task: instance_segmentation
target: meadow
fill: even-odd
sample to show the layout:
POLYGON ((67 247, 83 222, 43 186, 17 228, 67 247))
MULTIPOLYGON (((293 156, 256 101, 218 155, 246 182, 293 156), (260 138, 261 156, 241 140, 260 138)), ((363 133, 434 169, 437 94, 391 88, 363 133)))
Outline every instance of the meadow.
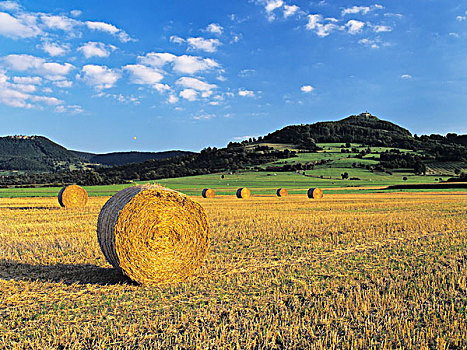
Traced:
POLYGON ((192 278, 180 284, 149 287, 136 285, 111 268, 101 252, 96 239, 97 216, 108 196, 92 197, 84 209, 60 209, 56 198, 0 198, 0 348, 9 349, 153 349, 274 349, 297 348, 320 349, 382 349, 405 348, 430 349, 461 349, 467 346, 467 192, 383 193, 326 193, 322 200, 310 200, 301 194, 283 198, 261 195, 243 201, 227 195, 209 199, 191 197, 204 205, 211 224, 211 246, 204 265, 192 278))
MULTIPOLYGON (((392 175, 381 171, 371 171, 365 168, 353 167, 354 163, 374 166, 378 164, 380 153, 390 149, 386 147, 371 147, 372 153, 366 155, 361 159, 356 157, 359 153, 341 153, 341 143, 321 143, 317 145, 324 149, 320 152, 308 153, 298 153, 296 157, 265 164, 259 167, 263 170, 267 167, 288 164, 328 161, 326 164, 316 165, 314 169, 299 172, 259 171, 253 167, 232 173, 228 172, 195 176, 160 179, 152 181, 136 181, 132 183, 100 186, 84 186, 90 196, 111 196, 123 188, 137 184, 155 182, 190 195, 200 195, 202 189, 208 187, 214 189, 219 195, 232 195, 240 187, 248 187, 256 195, 267 195, 274 194, 276 189, 280 187, 288 188, 290 194, 303 194, 311 187, 317 187, 325 189, 329 193, 372 193, 379 192, 387 186, 402 184, 427 184, 439 183, 441 179, 446 180, 451 176, 455 176, 454 169, 467 170, 464 163, 448 162, 432 163, 428 169, 429 176, 414 175, 413 169, 392 169, 392 175), (359 180, 343 180, 341 176, 346 171, 350 177, 359 180)), ((0 198, 27 197, 55 197, 62 187, 44 187, 16 188, 9 188, 0 188, 0 198)), ((282 150, 287 149, 294 150, 294 145, 262 143, 261 145, 272 147, 282 150)), ((352 142, 351 147, 360 151, 368 148, 352 142)), ((399 149, 403 153, 414 153, 414 151, 399 149)))

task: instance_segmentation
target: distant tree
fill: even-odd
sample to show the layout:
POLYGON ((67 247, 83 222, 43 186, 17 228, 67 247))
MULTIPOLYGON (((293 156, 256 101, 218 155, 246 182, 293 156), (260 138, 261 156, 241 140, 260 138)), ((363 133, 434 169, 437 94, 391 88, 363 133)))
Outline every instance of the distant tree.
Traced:
POLYGON ((349 175, 347 172, 343 172, 345 173, 341 174, 342 179, 345 180, 343 179, 348 179, 349 175))
POLYGON ((350 146, 352 145, 348 142, 346 142, 345 146, 348 148, 352 147, 350 146))
POLYGON ((403 178, 404 181, 407 181, 407 177, 405 175, 403 178))
POLYGON ((221 175, 221 179, 224 179, 226 177, 223 175, 221 175))
POLYGON ((419 160, 414 164, 414 173, 422 175, 421 174, 425 175, 426 173, 426 167, 424 163, 419 160))

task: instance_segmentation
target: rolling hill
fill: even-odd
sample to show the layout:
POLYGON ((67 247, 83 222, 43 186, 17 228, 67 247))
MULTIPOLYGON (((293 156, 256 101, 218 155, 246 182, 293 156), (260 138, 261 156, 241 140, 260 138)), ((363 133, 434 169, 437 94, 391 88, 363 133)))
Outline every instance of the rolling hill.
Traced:
MULTIPOLYGON (((136 180, 150 180, 227 172, 231 173, 239 170, 264 171, 271 169, 275 171, 296 172, 311 171, 313 176, 339 178, 341 174, 348 172, 351 177, 360 177, 368 172, 385 173, 389 174, 398 169, 422 175, 429 171, 428 165, 436 164, 437 169, 443 169, 444 164, 450 164, 451 173, 455 175, 467 169, 467 147, 463 145, 465 141, 465 135, 449 134, 445 136, 435 134, 418 136, 395 124, 378 118, 367 113, 353 115, 338 121, 286 126, 265 136, 240 142, 231 142, 224 148, 218 149, 209 147, 198 153, 175 151, 158 153, 142 152, 121 152, 98 155, 94 154, 67 150, 60 146, 56 149, 54 161, 61 160, 65 162, 98 163, 103 166, 84 170, 72 171, 68 169, 46 173, 27 174, 20 176, 3 176, 0 185, 77 183, 84 185, 113 184, 136 180)), ((50 158, 44 157, 42 152, 40 157, 28 157, 31 167, 43 158, 53 163, 50 158)), ((49 139, 41 138, 41 142, 48 141, 53 144, 49 139)), ((19 137, 9 137, 17 142, 19 137)))
POLYGON ((97 166, 109 166, 122 165, 134 163, 140 163, 150 159, 165 159, 185 155, 192 154, 192 152, 179 151, 151 152, 118 152, 102 154, 98 154, 69 150, 58 144, 43 136, 30 136, 17 135, 13 136, 0 137, 0 170, 13 171, 23 171, 52 172, 79 169, 88 170, 90 165, 97 166))
POLYGON ((74 153, 87 160, 88 162, 98 164, 109 166, 123 165, 135 163, 140 163, 152 159, 166 159, 186 155, 193 154, 193 152, 174 150, 175 151, 152 152, 138 152, 134 151, 130 152, 115 152, 102 154, 98 154, 86 153, 77 151, 73 151, 74 153))

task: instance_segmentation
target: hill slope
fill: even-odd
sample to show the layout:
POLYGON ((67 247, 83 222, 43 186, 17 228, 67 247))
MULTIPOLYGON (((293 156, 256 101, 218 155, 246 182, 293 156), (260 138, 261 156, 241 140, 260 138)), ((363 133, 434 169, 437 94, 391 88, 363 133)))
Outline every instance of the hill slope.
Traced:
POLYGON ((25 136, 17 135, 13 136, 0 137, 0 170, 19 171, 54 171, 69 170, 75 168, 86 168, 86 163, 108 166, 122 165, 134 163, 140 163, 150 159, 165 159, 179 156, 192 154, 192 152, 179 151, 151 152, 119 152, 103 154, 98 154, 68 150, 64 147, 43 136, 25 136))
POLYGON ((116 152, 104 154, 94 154, 89 158, 89 162, 94 163, 110 166, 123 165, 134 163, 139 163, 144 162, 151 159, 166 159, 175 157, 185 155, 193 154, 193 152, 182 151, 178 150, 173 151, 155 152, 116 152))
POLYGON ((283 128, 267 135, 262 140, 266 142, 293 144, 309 149, 313 149, 316 142, 344 142, 362 143, 374 146, 379 146, 409 148, 413 148, 414 139, 409 131, 395 124, 380 119, 367 113, 361 113, 363 114, 350 116, 339 121, 331 122, 320 122, 312 124, 292 125, 283 128))
POLYGON ((8 136, 4 137, 0 137, 0 169, 7 170, 33 170, 48 171, 55 170, 59 163, 64 163, 70 164, 75 163, 79 163, 80 159, 77 155, 58 144, 42 136, 8 136))

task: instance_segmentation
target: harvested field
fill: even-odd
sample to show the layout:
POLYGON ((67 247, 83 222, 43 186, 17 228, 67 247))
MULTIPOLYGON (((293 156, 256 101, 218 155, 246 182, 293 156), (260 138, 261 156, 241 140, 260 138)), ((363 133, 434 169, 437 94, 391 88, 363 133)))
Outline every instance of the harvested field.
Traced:
POLYGON ((183 283, 160 287, 145 287, 136 285, 113 270, 104 258, 96 238, 97 217, 102 206, 109 197, 91 197, 86 208, 57 210, 56 198, 26 198, 0 199, 0 348, 10 349, 153 348, 202 348, 206 349, 293 348, 325 349, 330 348, 397 348, 444 349, 467 348, 467 193, 419 193, 359 194, 328 194, 319 201, 311 201, 304 195, 293 195, 280 199, 276 197, 254 197, 242 202, 233 196, 218 196, 210 201, 202 201, 211 225, 211 246, 204 264, 195 276, 183 283))

